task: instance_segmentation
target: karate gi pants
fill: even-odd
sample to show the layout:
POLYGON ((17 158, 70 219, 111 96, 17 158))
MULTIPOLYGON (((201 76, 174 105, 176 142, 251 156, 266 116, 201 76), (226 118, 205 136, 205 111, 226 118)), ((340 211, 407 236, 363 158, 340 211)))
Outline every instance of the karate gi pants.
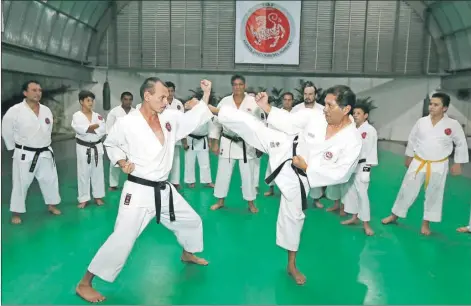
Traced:
MULTIPOLYGON (((98 251, 88 267, 88 271, 108 282, 113 282, 121 271, 138 237, 151 221, 155 222, 156 210, 155 211, 154 188, 137 184, 126 180, 123 189, 120 201, 118 214, 113 233, 108 238, 98 251)), ((169 186, 167 185, 165 190, 161 190, 161 216, 160 220, 161 224, 174 233, 179 244, 187 251, 191 253, 201 252, 203 249, 203 227, 201 218, 178 192, 172 185, 173 200, 175 215, 175 221, 171 222, 169 212, 169 186)))
POLYGON ((119 185, 119 181, 120 175, 122 171, 120 167, 114 167, 114 165, 110 164, 109 173, 109 186, 112 187, 116 187, 119 185))
POLYGON ((90 187, 92 190, 92 194, 95 199, 100 199, 105 197, 105 185, 103 163, 103 154, 98 153, 98 164, 95 163, 95 152, 93 148, 91 150, 90 164, 87 163, 87 147, 77 144, 76 143, 77 165, 77 175, 78 197, 78 202, 81 203, 86 202, 91 200, 90 191, 90 187))
POLYGON ((356 214, 361 221, 366 222, 370 222, 370 203, 368 194, 369 180, 367 181, 361 178, 361 173, 354 173, 346 184, 341 185, 342 193, 342 202, 344 205, 344 212, 351 214, 356 214))
POLYGON ((210 161, 208 149, 198 150, 192 150, 191 147, 185 151, 185 170, 184 168, 185 174, 184 181, 188 184, 192 184, 196 182, 195 174, 196 166, 195 164, 197 159, 199 168, 200 176, 200 183, 208 184, 212 182, 211 175, 210 161))
POLYGON ((36 166, 33 172, 29 172, 32 162, 32 156, 30 160, 21 160, 21 150, 15 149, 12 168, 12 189, 10 205, 10 211, 16 213, 26 213, 26 205, 25 203, 28 190, 34 178, 38 179, 37 180, 46 205, 57 205, 62 201, 59 193, 58 179, 57 170, 51 155, 47 152, 43 152, 38 159, 36 166), (47 154, 49 156, 43 156, 47 154))
POLYGON ((182 146, 176 144, 174 152, 174 156, 171 171, 169 176, 170 178, 169 182, 175 185, 179 185, 180 183, 180 153, 182 146))
POLYGON ((328 199, 333 201, 340 200, 342 196, 342 184, 337 184, 339 185, 335 185, 327 186, 326 191, 326 196, 328 199))
POLYGON ((260 173, 260 164, 261 158, 255 158, 254 161, 254 165, 253 172, 254 176, 253 179, 254 187, 259 187, 260 173))
POLYGON ((227 196, 235 163, 238 161, 239 165, 242 187, 242 191, 243 199, 247 201, 254 201, 256 198, 256 192, 253 180, 254 180, 254 175, 253 171, 254 167, 254 159, 248 159, 246 164, 243 159, 233 159, 225 158, 220 156, 218 162, 218 167, 215 185, 214 190, 214 196, 219 199, 226 198, 227 196))
POLYGON ((323 192, 322 187, 313 187, 315 188, 311 188, 309 192, 309 195, 312 199, 317 200, 321 198, 323 194, 323 192))
MULTIPOLYGON (((431 164, 431 172, 429 184, 425 192, 424 213, 423 219, 432 222, 440 222, 442 218, 442 211, 444 191, 448 170, 448 160, 442 162, 431 164)), ((420 162, 414 158, 411 163, 406 173, 392 210, 393 214, 401 218, 406 218, 409 209, 416 199, 425 180, 427 166, 423 167, 420 172, 416 174, 416 172, 420 165, 420 162)))
MULTIPOLYGON (((276 244, 285 249, 291 251, 298 251, 301 234, 304 223, 305 215, 302 209, 302 202, 300 186, 297 175, 291 167, 291 161, 285 163, 281 171, 275 179, 275 182, 281 191, 281 197, 276 229, 276 244), (288 194, 284 193, 288 190, 288 194)), ((248 114, 241 112, 235 112, 230 108, 220 108, 218 119, 220 123, 236 133, 250 145, 263 152, 269 154, 269 159, 276 158, 276 160, 281 162, 292 157, 292 149, 294 137, 273 129, 268 128, 264 124, 248 114), (279 143, 279 147, 273 148, 270 145, 274 143, 279 143)), ((309 185, 306 177, 301 177, 305 191, 309 192, 309 185)))
MULTIPOLYGON (((271 175, 272 173, 272 171, 269 163, 268 162, 265 175, 265 179, 271 175)), ((274 181, 272 181, 267 185, 270 186, 274 186, 274 181)))

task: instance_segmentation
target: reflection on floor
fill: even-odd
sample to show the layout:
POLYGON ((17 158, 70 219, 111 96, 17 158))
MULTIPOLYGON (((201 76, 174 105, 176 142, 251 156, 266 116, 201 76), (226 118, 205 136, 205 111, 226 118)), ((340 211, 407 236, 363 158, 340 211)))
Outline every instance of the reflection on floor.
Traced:
MULTIPOLYGON (((279 197, 264 198, 262 194, 267 189, 263 182, 256 202, 261 212, 251 216, 241 196, 239 171, 235 168, 226 209, 214 212, 208 207, 215 202, 212 191, 197 184, 195 189, 184 188, 182 193, 204 220, 205 248, 203 255, 211 262, 208 267, 186 266, 179 261, 181 250, 172 234, 163 227, 152 222, 138 240, 122 273, 112 285, 97 279, 96 286, 108 299, 106 304, 446 304, 471 304, 471 235, 455 233, 456 226, 466 225, 469 219, 471 194, 471 180, 464 177, 448 177, 445 197, 443 222, 432 227, 436 233, 430 237, 419 236, 422 212, 423 192, 419 196, 408 217, 396 226, 382 226, 379 219, 389 214, 404 173, 403 152, 397 147, 399 155, 382 149, 379 158, 381 164, 373 170, 370 191, 372 210, 372 225, 377 235, 373 237, 365 237, 360 226, 342 226, 338 215, 310 207, 307 211, 298 264, 309 280, 304 287, 296 286, 286 274, 286 253, 275 245, 275 229, 279 197)), ((54 144, 59 172, 63 215, 56 218, 47 214, 36 182, 32 184, 29 194, 24 224, 17 226, 10 225, 8 208, 11 189, 11 152, 2 155, 2 304, 86 304, 74 294, 74 288, 96 251, 113 229, 120 192, 108 192, 105 207, 90 206, 83 210, 76 209, 76 173, 75 146, 72 140, 54 144)), ((212 155, 212 173, 215 178, 217 161, 212 155)), ((262 161, 261 174, 265 173, 266 157, 262 161)), ((330 201, 323 200, 324 204, 331 205, 330 201)))

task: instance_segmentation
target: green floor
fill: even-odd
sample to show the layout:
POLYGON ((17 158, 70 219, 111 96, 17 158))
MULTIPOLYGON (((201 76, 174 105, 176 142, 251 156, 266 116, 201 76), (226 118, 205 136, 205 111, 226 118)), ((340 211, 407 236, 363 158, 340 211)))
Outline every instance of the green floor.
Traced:
MULTIPOLYGON (((402 157, 382 150, 379 157, 381 165, 373 170, 370 190, 372 223, 377 235, 365 238, 360 226, 349 227, 341 226, 339 215, 312 208, 308 210, 297 264, 309 279, 304 287, 296 286, 285 272, 286 253, 275 245, 275 227, 279 197, 266 198, 260 195, 256 201, 261 213, 254 215, 249 214, 241 197, 240 180, 237 167, 232 182, 226 209, 214 212, 208 209, 215 201, 209 188, 183 189, 184 196, 201 216, 204 223, 205 250, 203 254, 210 262, 208 267, 186 266, 179 261, 181 250, 172 234, 153 222, 138 240, 125 267, 115 283, 109 284, 97 279, 96 286, 107 298, 106 304, 448 304, 471 304, 471 235, 455 233, 456 227, 468 223, 471 194, 471 180, 461 177, 450 177, 446 188, 443 223, 432 226, 436 233, 430 237, 419 236, 423 193, 410 211, 409 217, 397 226, 381 226, 380 219, 389 213, 405 171, 402 157)), ((90 260, 112 230, 116 216, 119 192, 107 194, 107 205, 103 207, 90 206, 83 210, 76 209, 75 155, 58 162, 61 187, 63 216, 53 217, 47 214, 36 183, 32 186, 28 200, 28 211, 21 226, 9 225, 8 205, 11 187, 10 168, 2 169, 2 304, 86 304, 74 294, 75 285, 85 271, 90 260)), ((216 160, 212 157, 212 173, 216 172, 216 160)), ((262 160, 261 172, 265 173, 266 160, 262 160)), ((11 167, 8 160, 3 166, 11 167)), ((261 194, 267 187, 262 184, 261 194)))

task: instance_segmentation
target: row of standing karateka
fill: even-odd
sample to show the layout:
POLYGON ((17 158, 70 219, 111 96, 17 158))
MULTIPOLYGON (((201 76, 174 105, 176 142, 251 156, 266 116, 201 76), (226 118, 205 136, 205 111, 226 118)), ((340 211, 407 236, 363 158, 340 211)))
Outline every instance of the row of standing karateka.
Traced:
MULTIPOLYGON (((56 206, 61 201, 58 189, 58 181, 52 152, 50 148, 53 118, 49 108, 40 104, 41 88, 39 82, 29 81, 23 87, 24 101, 7 110, 2 122, 2 135, 8 151, 16 148, 13 157, 13 185, 10 206, 13 213, 12 223, 21 223, 20 214, 26 212, 25 200, 27 191, 33 179, 37 178, 46 203, 50 212, 56 215, 61 213, 56 206), (42 151, 32 150, 40 147, 42 151)), ((432 102, 430 106, 430 114, 444 118, 434 125, 428 124, 429 116, 419 119, 411 132, 406 152, 408 171, 393 208, 393 215, 383 220, 386 225, 398 217, 405 217, 408 209, 414 201, 424 181, 433 186, 427 189, 422 233, 430 234, 429 221, 440 222, 445 181, 448 170, 448 160, 443 158, 455 143, 455 164, 451 170, 452 174, 460 174, 459 164, 468 162, 467 146, 463 130, 459 123, 446 115, 446 107, 441 107, 432 102), (420 156, 431 156, 432 163, 420 161, 414 157, 416 153, 420 156), (418 180, 414 171, 420 166, 421 170, 418 180)), ((185 182, 193 188, 195 181, 195 161, 197 157, 200 169, 200 181, 213 188, 208 152, 210 148, 220 156, 214 193, 218 201, 211 209, 221 208, 227 195, 234 164, 238 160, 242 181, 242 194, 252 212, 257 212, 254 202, 258 188, 260 159, 255 149, 215 121, 201 127, 177 144, 185 149, 185 182)), ((90 199, 90 184, 96 204, 102 205, 105 194, 103 167, 103 147, 100 143, 102 138, 111 128, 116 120, 132 111, 133 96, 129 91, 121 94, 121 105, 114 108, 109 112, 106 123, 102 116, 92 111, 95 96, 91 92, 83 91, 78 96, 83 110, 74 113, 71 125, 76 132, 78 195, 79 207, 84 207, 90 199)), ((325 191, 327 198, 335 201, 334 207, 328 208, 329 212, 340 208, 342 216, 346 211, 354 216, 342 224, 354 223, 359 219, 364 223, 366 234, 373 234, 369 224, 369 203, 367 193, 370 167, 377 164, 377 132, 368 122, 368 108, 355 108, 353 115, 364 143, 361 159, 366 160, 349 182, 341 186, 329 186, 325 191)), ((252 93, 246 93, 245 79, 241 76, 236 76, 231 79, 233 95, 223 98, 219 105, 231 105, 251 113, 265 123, 267 118, 256 104, 252 93)), ((283 108, 293 113, 305 108, 311 108, 315 111, 322 112, 323 106, 315 102, 317 88, 309 81, 304 88, 304 102, 293 107, 293 96, 290 92, 283 95, 283 108)), ((170 180, 177 187, 180 181, 180 150, 175 150, 170 180)), ((169 108, 184 111, 182 102, 174 98, 175 84, 166 82, 169 92, 169 108)), ((109 180, 111 190, 117 189, 121 169, 110 167, 109 180)), ((323 207, 318 199, 322 196, 323 188, 311 188, 310 197, 314 199, 317 207, 323 207)), ((265 196, 273 195, 275 185, 271 182, 265 196)), ((269 165, 265 177, 272 173, 269 165)), ((458 231, 470 231, 469 226, 458 231)), ((448 96, 445 104, 450 103, 448 96)))

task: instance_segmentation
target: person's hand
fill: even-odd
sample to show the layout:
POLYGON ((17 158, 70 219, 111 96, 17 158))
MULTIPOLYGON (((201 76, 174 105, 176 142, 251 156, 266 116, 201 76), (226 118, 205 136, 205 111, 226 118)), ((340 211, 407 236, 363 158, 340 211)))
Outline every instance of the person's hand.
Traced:
POLYGON ((201 89, 202 89, 204 93, 210 93, 212 84, 209 80, 203 79, 203 81, 202 79, 200 83, 201 89))
POLYGON ((461 164, 458 164, 456 163, 452 165, 450 171, 453 176, 456 176, 461 175, 462 171, 461 168, 461 164))
POLYGON ((190 110, 200 101, 196 98, 191 98, 193 99, 186 101, 188 102, 185 102, 184 106, 185 110, 190 110))
POLYGON ((132 162, 122 160, 122 161, 119 162, 119 164, 121 168, 124 173, 129 174, 133 172, 135 168, 135 167, 134 163, 130 163, 132 162))
POLYGON ((257 104, 265 113, 269 113, 271 107, 270 107, 268 99, 268 94, 265 92, 261 92, 256 95, 255 100, 257 104))
POLYGON ((296 167, 304 171, 306 171, 307 167, 307 163, 305 162, 304 158, 298 155, 293 157, 292 164, 296 167))

